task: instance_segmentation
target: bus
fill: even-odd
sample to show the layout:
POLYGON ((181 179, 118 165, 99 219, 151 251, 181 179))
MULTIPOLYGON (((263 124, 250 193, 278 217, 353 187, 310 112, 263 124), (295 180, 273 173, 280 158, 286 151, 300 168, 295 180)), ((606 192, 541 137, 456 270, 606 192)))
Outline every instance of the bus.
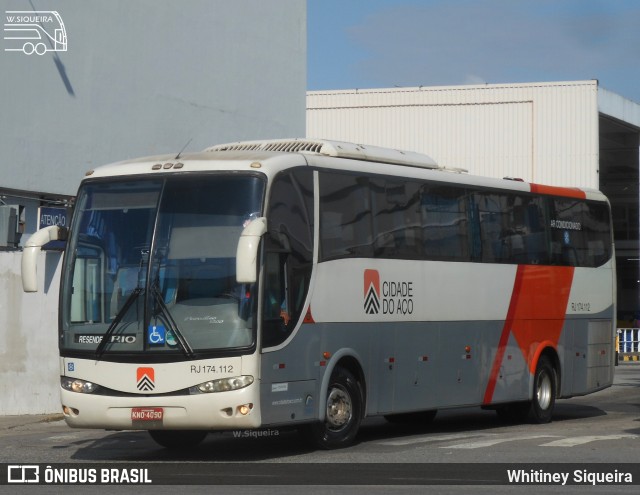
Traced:
POLYGON ((60 390, 64 418, 70 427, 148 431, 156 442, 171 449, 197 445, 211 431, 295 427, 317 448, 334 449, 352 444, 364 417, 382 416, 392 422, 428 422, 442 409, 475 406, 493 410, 508 421, 550 422, 557 399, 589 394, 611 386, 614 372, 615 262, 609 201, 597 190, 546 186, 515 180, 482 178, 442 167, 424 154, 334 141, 293 139, 242 142, 214 146, 199 153, 134 159, 90 170, 80 184, 69 229, 53 225, 34 233, 24 248, 22 267, 24 291, 37 291, 36 264, 40 247, 51 240, 67 239, 61 277, 59 318, 60 390))

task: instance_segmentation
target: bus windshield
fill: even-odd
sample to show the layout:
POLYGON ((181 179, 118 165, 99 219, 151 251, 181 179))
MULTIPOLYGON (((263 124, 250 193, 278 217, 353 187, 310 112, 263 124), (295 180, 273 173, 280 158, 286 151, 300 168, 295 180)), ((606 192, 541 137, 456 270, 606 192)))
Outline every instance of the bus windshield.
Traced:
POLYGON ((254 317, 254 286, 236 283, 236 249, 240 234, 245 226, 260 215, 263 201, 264 182, 257 176, 210 174, 196 177, 185 175, 148 179, 87 182, 79 191, 63 275, 61 342, 61 350, 73 353, 102 355, 127 354, 157 356, 161 354, 168 359, 201 356, 206 352, 251 349, 255 341, 254 317))

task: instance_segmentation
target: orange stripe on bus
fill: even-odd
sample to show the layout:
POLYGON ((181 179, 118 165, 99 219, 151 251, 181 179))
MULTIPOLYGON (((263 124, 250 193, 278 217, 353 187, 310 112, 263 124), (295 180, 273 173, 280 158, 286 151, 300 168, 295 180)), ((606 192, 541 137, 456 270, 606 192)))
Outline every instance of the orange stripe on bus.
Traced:
POLYGON ((549 195, 576 198, 583 199, 587 198, 585 192, 577 188, 570 188, 553 186, 543 185, 531 183, 530 185, 532 193, 549 195))
POLYGON ((519 265, 517 269, 514 286, 508 311, 501 335, 483 400, 484 405, 491 403, 510 334, 513 334, 531 374, 535 373, 536 359, 539 354, 539 345, 545 341, 556 348, 563 328, 574 272, 574 267, 566 267, 519 265))

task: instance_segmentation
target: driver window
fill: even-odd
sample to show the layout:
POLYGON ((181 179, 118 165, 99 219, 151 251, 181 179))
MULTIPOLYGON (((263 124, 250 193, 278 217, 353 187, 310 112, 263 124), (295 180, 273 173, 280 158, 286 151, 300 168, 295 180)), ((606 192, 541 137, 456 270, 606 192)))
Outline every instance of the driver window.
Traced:
POLYGON ((273 346, 282 343, 292 332, 303 315, 304 305, 311 275, 313 246, 313 172, 303 167, 279 174, 272 183, 267 213, 268 233, 265 237, 263 311, 263 347, 273 346))

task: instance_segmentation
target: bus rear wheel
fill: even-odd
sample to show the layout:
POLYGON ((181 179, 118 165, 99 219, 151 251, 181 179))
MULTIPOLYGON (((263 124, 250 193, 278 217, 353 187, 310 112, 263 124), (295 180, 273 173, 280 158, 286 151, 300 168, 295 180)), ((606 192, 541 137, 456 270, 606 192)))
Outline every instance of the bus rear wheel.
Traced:
POLYGON ((207 435, 207 431, 195 430, 149 430, 149 434, 154 441, 163 447, 170 449, 184 449, 194 447, 201 443, 207 435))
POLYGON ((538 362, 534 378, 534 383, 533 398, 531 404, 530 414, 529 415, 531 422, 541 424, 550 422, 552 417, 557 391, 557 376, 556 371, 550 359, 546 356, 542 356, 538 362))
POLYGON ((324 421, 305 425, 301 429, 303 436, 315 447, 326 449, 333 449, 347 447, 353 442, 357 434, 362 419, 363 403, 361 386, 352 373, 338 366, 332 373, 327 392, 324 421))
POLYGON ((550 359, 546 356, 542 356, 538 362, 534 376, 534 384, 533 397, 531 401, 510 403, 501 405, 496 408, 497 415, 501 420, 511 423, 518 423, 528 421, 535 424, 543 424, 551 421, 554 408, 557 390, 557 373, 550 359))

